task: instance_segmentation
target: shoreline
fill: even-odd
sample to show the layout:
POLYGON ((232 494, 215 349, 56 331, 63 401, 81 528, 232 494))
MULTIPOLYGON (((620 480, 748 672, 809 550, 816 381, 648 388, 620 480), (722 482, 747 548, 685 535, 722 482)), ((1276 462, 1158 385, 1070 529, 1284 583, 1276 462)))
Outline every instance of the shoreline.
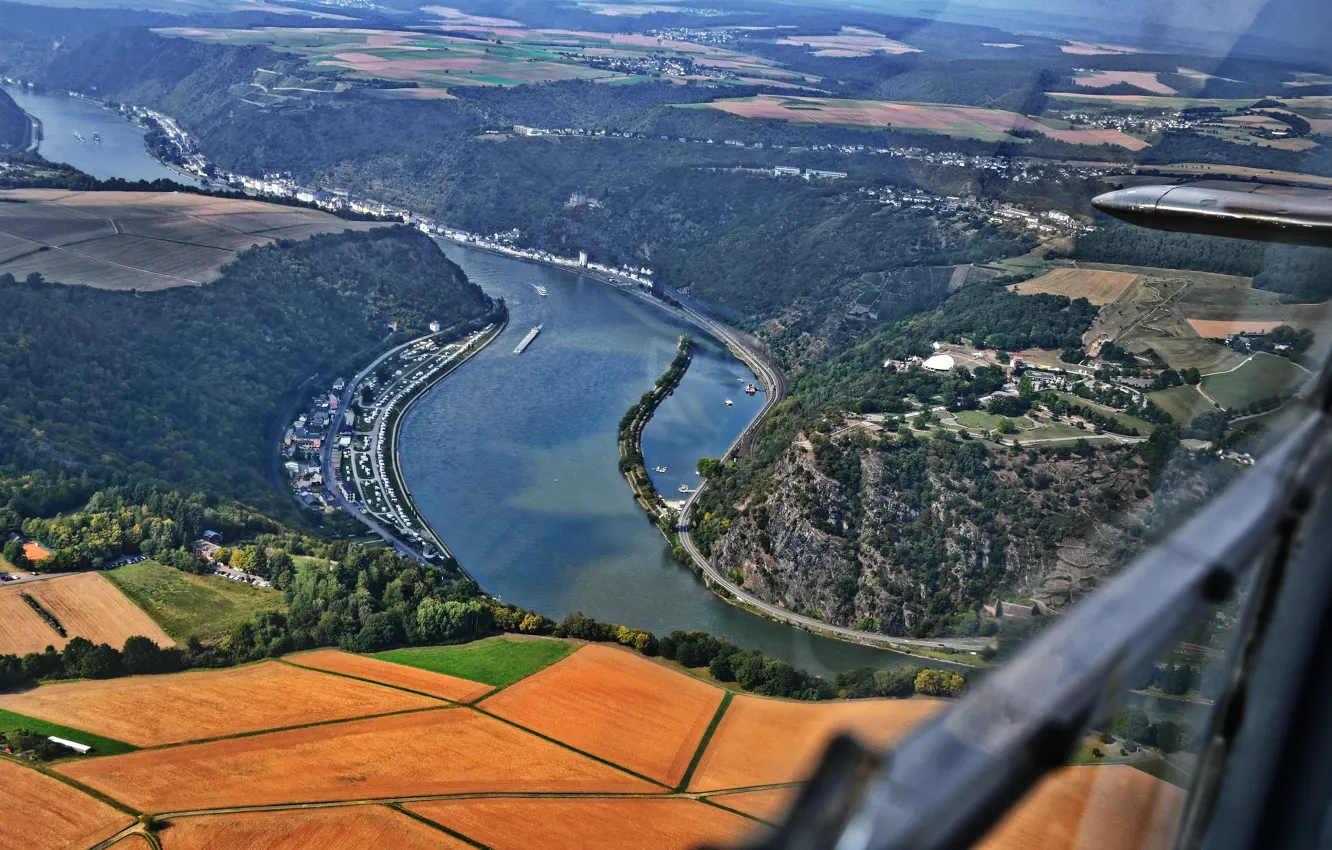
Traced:
POLYGON ((385 453, 393 458, 385 475, 401 489, 404 503, 432 541, 439 552, 454 561, 465 574, 470 575, 441 536, 426 519, 417 505, 401 469, 400 458, 397 448, 399 431, 403 421, 411 406, 425 394, 486 348, 507 328, 508 320, 506 312, 505 319, 485 338, 449 367, 384 414, 395 417, 386 431, 385 453))
POLYGON ((668 518, 672 510, 661 497, 647 472, 642 451, 642 439, 645 428, 662 402, 673 393, 685 376, 693 358, 693 342, 684 334, 677 343, 677 354, 665 373, 622 418, 618 441, 621 469, 636 500, 661 531, 661 522, 668 518), (623 419, 630 419, 627 425, 623 419))
MULTIPOLYGON (((423 530, 427 542, 434 546, 439 554, 452 560, 465 576, 472 577, 436 530, 425 520, 402 474, 395 448, 402 419, 413 404, 428 390, 436 386, 484 349, 508 326, 507 314, 497 326, 448 367, 382 413, 387 422, 392 419, 384 433, 385 451, 393 451, 393 461, 380 471, 384 478, 402 491, 402 510, 416 521, 423 530)), ((341 510, 361 523, 395 549, 433 566, 425 555, 401 540, 397 534, 380 526, 382 520, 365 509, 349 503, 340 489, 348 484, 332 465, 331 448, 321 459, 326 471, 326 490, 332 494, 341 510)), ((382 360, 411 345, 450 332, 446 330, 415 338, 389 349, 360 370, 344 389, 343 398, 350 399, 367 376, 382 360)), ((352 481, 357 497, 363 496, 353 471, 352 481)), ((378 464, 372 455, 372 470, 378 464)))

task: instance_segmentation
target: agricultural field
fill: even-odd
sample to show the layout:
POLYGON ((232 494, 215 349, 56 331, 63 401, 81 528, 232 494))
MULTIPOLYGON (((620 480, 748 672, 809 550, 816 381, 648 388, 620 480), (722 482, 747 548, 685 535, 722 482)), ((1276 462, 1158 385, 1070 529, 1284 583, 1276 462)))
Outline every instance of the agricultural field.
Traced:
POLYGON ((365 222, 348 222, 324 212, 246 200, 223 199, 189 194, 134 192, 70 192, 58 190, 0 190, 0 197, 15 203, 0 203, 0 271, 22 278, 35 271, 54 282, 110 289, 153 290, 212 282, 220 275, 220 269, 242 251, 280 238, 301 239, 318 234, 375 226, 365 222))
POLYGON ((843 27, 837 35, 821 36, 790 36, 777 39, 776 44, 809 47, 815 56, 830 57, 867 57, 879 52, 893 55, 921 52, 920 50, 873 31, 857 27, 843 27))
POLYGON ((1012 285, 1011 290, 1023 295, 1044 294, 1062 295, 1071 299, 1084 298, 1096 305, 1105 305, 1117 301, 1136 280, 1138 275, 1127 272, 1077 268, 1057 268, 1037 277, 1012 285))
POLYGON ((827 742, 839 731, 852 731, 872 746, 884 746, 944 706, 943 701, 927 699, 895 700, 870 700, 821 704, 782 701, 741 694, 732 700, 691 779, 690 791, 705 791, 799 781, 812 769, 827 742))
POLYGON ((492 686, 418 668, 330 649, 325 649, 288 656, 283 660, 300 666, 362 679, 457 702, 470 702, 490 692, 492 686))
POLYGON ((538 846, 547 850, 582 850, 586 848, 652 848, 656 850, 690 850, 701 845, 734 846, 758 827, 751 819, 690 799, 620 799, 488 799, 436 801, 407 804, 406 809, 443 825, 496 850, 524 850, 538 846))
POLYGON ((106 804, 36 770, 5 759, 0 759, 0 791, 6 823, 0 834, 0 850, 61 850, 72 847, 88 847, 106 839, 133 822, 132 817, 106 804))
POLYGON ((168 676, 147 676, 50 684, 18 694, 0 695, 0 708, 76 727, 140 746, 169 744, 363 716, 441 706, 437 700, 343 677, 332 676, 282 663, 269 661, 230 669, 185 672, 168 676))
POLYGON ((244 848, 248 850, 286 850, 293 847, 317 848, 321 850, 358 850, 362 848, 400 848, 404 850, 465 850, 471 846, 438 830, 384 806, 367 806, 346 807, 192 816, 171 819, 159 834, 162 850, 199 850, 203 848, 244 848))
POLYGON ((1186 320, 1199 336, 1205 339, 1224 339, 1233 334, 1266 334, 1284 323, 1279 320, 1210 320, 1190 318, 1186 320))
POLYGON ((799 786, 786 786, 777 788, 713 795, 707 798, 712 803, 773 823, 779 822, 789 808, 794 802, 799 790, 799 786))
POLYGON ((1045 778, 977 847, 981 850, 1064 850, 1071 847, 1095 847, 1101 850, 1164 850, 1172 845, 1174 833, 1187 794, 1183 790, 1127 765, 1067 767, 1045 778))
POLYGON ((442 708, 133 753, 58 764, 57 771, 144 811, 172 811, 227 806, 471 793, 659 793, 665 789, 468 708, 442 708))
POLYGON ((481 709, 672 787, 680 782, 723 697, 724 691, 671 670, 628 650, 588 644, 562 662, 533 675, 480 703, 481 709))
POLYGON ((282 594, 276 590, 261 588, 211 575, 201 576, 192 575, 154 561, 142 561, 105 573, 107 578, 177 641, 183 642, 192 637, 204 639, 227 633, 234 627, 262 613, 279 610, 282 606, 282 594))
MULTIPOLYGON (((613 59, 646 59, 655 53, 690 59, 699 70, 762 77, 803 80, 802 76, 779 68, 771 61, 714 46, 640 35, 525 28, 504 23, 456 23, 451 19, 439 27, 447 33, 339 28, 288 28, 220 29, 170 28, 155 30, 163 35, 238 45, 259 44, 305 57, 311 67, 344 69, 353 76, 415 82, 424 89, 437 91, 466 86, 512 86, 568 80, 630 82, 651 78, 591 66, 590 61, 613 59)), ((282 82, 258 78, 252 83, 257 104, 283 97, 282 82)), ((716 79, 703 73, 667 78, 674 82, 716 79)))
POLYGON ((1207 400, 1195 387, 1185 385, 1148 393, 1147 397, 1168 414, 1176 423, 1187 425, 1199 414, 1215 410, 1216 406, 1207 400))
POLYGON ((1252 403, 1281 393, 1298 385, 1310 375, 1308 371, 1282 357, 1260 352, 1233 371, 1203 376, 1202 388, 1205 393, 1228 410, 1242 410, 1252 403))
MULTIPOLYGON (((512 645, 564 645, 573 653, 477 705, 450 705, 429 699, 427 708, 371 717, 380 706, 362 700, 355 717, 284 729, 55 762, 50 769, 138 812, 176 812, 156 821, 162 850, 214 847, 278 848, 287 846, 446 848, 485 846, 497 849, 607 847, 675 848, 734 844, 780 820, 827 740, 844 728, 881 747, 944 705, 928 699, 809 703, 736 695, 723 702, 723 689, 616 647, 541 639, 485 643, 485 651, 498 659, 512 659, 512 645), (697 763, 689 793, 671 789, 681 779, 680 754, 697 763), (723 711, 706 742, 697 722, 712 719, 723 711)), ((1179 790, 1131 768, 1097 766, 1067 769, 1050 778, 988 839, 991 850, 1031 846, 1033 824, 1052 819, 1060 836, 1098 827, 1116 831, 1109 847, 1129 846, 1170 826, 1162 817, 1179 790)), ((180 715, 205 724, 213 714, 243 714, 274 728, 287 705, 321 698, 302 683, 278 683, 285 703, 254 699, 186 705, 174 695, 193 680, 216 681, 217 671, 80 683, 102 687, 109 712, 180 715), (134 706, 114 697, 116 687, 157 690, 134 706)), ((345 675, 330 675, 271 661, 230 672, 294 670, 335 691, 349 684, 410 696, 345 677, 352 674, 398 685, 403 675, 438 676, 367 656, 322 650, 292 655, 292 663, 315 663, 345 675)), ((64 797, 84 805, 103 805, 39 773, 0 760, 0 794, 11 796, 9 774, 56 787, 61 794, 29 795, 49 808, 64 797)), ((37 811, 33 821, 68 830, 74 819, 37 811)), ((86 847, 131 822, 121 817, 80 842, 86 847)), ((58 700, 70 724, 91 699, 58 700)))
POLYGON ((7 733, 21 729, 26 729, 44 735, 61 737, 92 747, 90 755, 94 756, 113 755, 133 751, 138 748, 124 742, 92 734, 83 730, 0 709, 0 733, 7 733))
POLYGON ((561 641, 542 639, 522 639, 511 637, 496 637, 459 646, 412 648, 379 653, 375 657, 382 660, 504 688, 565 657, 576 649, 574 645, 561 641))
POLYGON ((128 637, 138 635, 149 637, 163 647, 175 644, 164 631, 99 573, 89 572, 0 587, 0 653, 21 655, 31 652, 42 652, 48 644, 62 650, 71 637, 81 636, 97 643, 107 643, 119 650, 128 637), (67 637, 62 637, 22 599, 21 593, 31 596, 64 627, 67 637))
POLYGON ((987 141, 1019 141, 1019 137, 1010 134, 1015 130, 1038 132, 1055 139, 1080 144, 1115 144, 1134 150, 1147 147, 1145 142, 1114 129, 1057 128, 1012 112, 987 108, 928 103, 917 103, 774 95, 759 95, 751 97, 722 99, 702 104, 690 104, 680 108, 713 108, 746 118, 787 120, 791 122, 876 127, 910 132, 914 131, 987 141))
POLYGON ((1122 84, 1128 84, 1149 92, 1162 95, 1175 95, 1176 90, 1158 80, 1156 74, 1152 72, 1092 70, 1092 71, 1075 73, 1073 81, 1076 86, 1092 88, 1102 88, 1122 84))

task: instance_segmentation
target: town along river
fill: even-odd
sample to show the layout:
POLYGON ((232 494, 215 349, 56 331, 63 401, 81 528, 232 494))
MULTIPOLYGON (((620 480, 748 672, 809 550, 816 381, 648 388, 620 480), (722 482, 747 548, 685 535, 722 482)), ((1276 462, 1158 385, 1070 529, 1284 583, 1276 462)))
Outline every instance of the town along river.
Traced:
POLYGON ((99 179, 123 178, 129 181, 167 179, 186 184, 195 182, 169 169, 148 153, 144 141, 145 130, 117 113, 90 101, 60 93, 36 93, 13 86, 3 86, 21 108, 41 121, 43 135, 37 152, 50 161, 67 163, 99 179), (93 142, 94 132, 100 135, 101 142, 93 142), (84 138, 81 142, 75 132, 84 138))
POLYGON ((823 675, 865 664, 886 667, 922 662, 904 655, 820 637, 754 615, 714 597, 692 573, 672 560, 664 539, 635 502, 618 467, 617 431, 621 416, 669 367, 679 335, 690 334, 698 343, 690 369, 675 392, 658 408, 642 439, 647 467, 666 466, 666 474, 652 473, 656 488, 668 499, 680 498, 679 485, 697 486, 696 460, 721 455, 762 407, 765 395, 746 396, 744 386, 759 381, 744 364, 700 330, 645 300, 573 272, 443 242, 444 252, 490 295, 506 299, 511 323, 500 338, 408 409, 399 443, 404 476, 423 515, 488 592, 556 619, 570 611, 663 634, 675 629, 702 630, 823 675), (519 341, 537 324, 543 330, 520 356, 512 352, 519 341))

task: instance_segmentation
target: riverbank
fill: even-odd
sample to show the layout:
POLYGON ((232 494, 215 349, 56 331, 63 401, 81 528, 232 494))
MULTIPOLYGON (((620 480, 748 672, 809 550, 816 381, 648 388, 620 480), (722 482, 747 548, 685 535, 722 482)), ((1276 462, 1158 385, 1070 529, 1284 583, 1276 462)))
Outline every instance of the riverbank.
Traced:
POLYGON ((438 533, 423 516, 408 485, 402 472, 398 447, 399 435, 402 419, 410 407, 427 392, 478 354, 498 338, 508 324, 507 316, 498 326, 487 332, 475 343, 469 346, 459 359, 432 379, 425 382, 414 392, 404 398, 385 415, 393 418, 387 420, 387 444, 385 454, 392 458, 388 473, 389 481, 403 493, 402 504, 438 549, 457 563, 457 558, 438 533))
MULTIPOLYGON (((490 344, 507 327, 507 315, 497 324, 493 322, 457 343, 446 344, 435 357, 423 357, 383 388, 381 398, 389 402, 377 427, 356 431, 345 455, 338 464, 334 462, 331 435, 323 449, 322 458, 327 491, 342 510, 359 521, 401 553, 429 562, 443 554, 452 560, 463 574, 468 574, 442 539, 420 513, 398 465, 396 446, 402 415, 424 394, 490 344), (398 532, 423 548, 421 552, 399 539, 398 532), (358 462, 367 470, 363 479, 358 462), (386 452, 392 463, 384 464, 386 452)), ((349 410, 367 378, 384 362, 409 351, 437 349, 439 339, 460 333, 454 328, 416 338, 384 352, 365 367, 342 389, 341 408, 349 410)))
POLYGON ((687 370, 693 356, 693 342, 687 335, 681 337, 677 345, 677 354, 667 370, 648 392, 644 393, 638 402, 628 410, 620 422, 619 433, 620 470, 624 475, 640 506, 665 533, 669 528, 675 511, 664 503, 647 472, 642 450, 642 437, 644 429, 659 405, 678 387, 687 370))

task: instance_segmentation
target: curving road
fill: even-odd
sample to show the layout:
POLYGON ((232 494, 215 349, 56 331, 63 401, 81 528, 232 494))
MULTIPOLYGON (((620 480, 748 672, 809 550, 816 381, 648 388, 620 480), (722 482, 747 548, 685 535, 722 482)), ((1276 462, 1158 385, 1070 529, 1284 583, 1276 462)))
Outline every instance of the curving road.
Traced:
MULTIPOLYGON (((738 586, 718 571, 693 543, 689 529, 689 522, 694 503, 708 485, 705 479, 685 502, 681 510, 677 528, 680 543, 710 582, 725 589, 736 600, 769 617, 812 631, 858 643, 891 648, 939 648, 978 652, 990 646, 990 641, 983 638, 942 638, 925 640, 895 637, 834 625, 799 614, 760 599, 738 586)), ((763 421, 786 394, 785 376, 769 362, 752 339, 681 305, 681 310, 692 320, 726 343, 729 348, 756 373, 764 385, 767 395, 765 403, 758 414, 723 455, 724 459, 738 452, 748 453, 763 421)))

